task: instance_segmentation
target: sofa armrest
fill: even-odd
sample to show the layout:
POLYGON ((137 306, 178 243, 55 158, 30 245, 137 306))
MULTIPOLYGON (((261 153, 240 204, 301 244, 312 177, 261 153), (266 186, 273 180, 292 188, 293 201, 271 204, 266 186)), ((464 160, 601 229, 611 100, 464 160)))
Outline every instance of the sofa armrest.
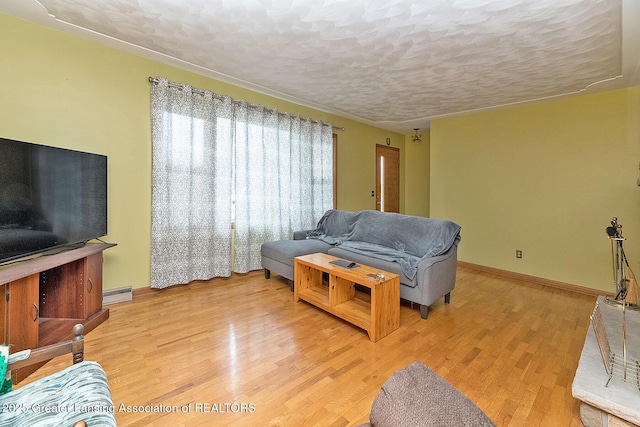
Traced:
POLYGON ((293 235, 293 240, 305 240, 307 237, 307 233, 314 230, 308 229, 310 230, 305 230, 295 231, 293 235))
POLYGON ((7 367, 8 371, 16 370, 29 365, 48 361, 58 356, 69 353, 73 353, 73 363, 75 364, 83 361, 84 355, 84 338, 83 336, 84 328, 82 324, 76 324, 73 329, 74 337, 73 339, 42 347, 32 350, 17 353, 9 358, 9 363, 7 367))
POLYGON ((418 285, 421 289, 421 303, 428 306, 440 297, 444 296, 453 290, 455 286, 457 263, 457 246, 453 245, 446 253, 438 256, 424 259, 418 264, 417 277, 418 285))

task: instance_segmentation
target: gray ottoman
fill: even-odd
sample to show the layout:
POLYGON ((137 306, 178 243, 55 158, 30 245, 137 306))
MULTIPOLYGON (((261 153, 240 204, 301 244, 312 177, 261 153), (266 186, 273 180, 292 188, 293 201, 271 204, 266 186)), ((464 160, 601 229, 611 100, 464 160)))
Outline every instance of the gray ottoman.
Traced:
POLYGON ((270 242, 266 243, 261 246, 261 255, 262 263, 265 273, 265 278, 270 278, 270 272, 272 271, 284 277, 289 280, 292 292, 293 288, 294 269, 293 266, 295 257, 315 253, 326 253, 331 245, 316 239, 305 239, 303 240, 283 240, 270 242))

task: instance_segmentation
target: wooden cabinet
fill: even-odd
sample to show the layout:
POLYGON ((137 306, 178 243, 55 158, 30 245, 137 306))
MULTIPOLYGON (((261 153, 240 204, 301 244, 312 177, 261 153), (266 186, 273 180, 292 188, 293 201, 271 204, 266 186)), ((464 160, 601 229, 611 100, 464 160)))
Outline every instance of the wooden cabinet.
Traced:
POLYGON ((92 254, 86 257, 40 273, 40 288, 41 316, 45 318, 68 318, 81 319, 89 317, 102 309, 102 268, 103 258, 101 252, 92 254))
POLYGON ((6 285, 5 299, 7 309, 6 320, 5 342, 10 343, 12 353, 26 349, 33 348, 38 346, 39 303, 38 296, 38 276, 31 275, 11 282, 6 285))
POLYGON ((45 318, 68 318, 77 319, 84 318, 84 280, 83 273, 84 259, 80 259, 39 273, 40 285, 41 317, 45 318))
POLYGON ((102 309, 102 264, 103 262, 102 253, 98 253, 85 258, 84 274, 85 278, 84 284, 85 290, 85 317, 90 316, 102 309))
MULTIPOLYGON (((103 251, 115 245, 94 243, 80 248, 0 267, 0 289, 3 297, 0 302, 0 318, 2 322, 0 333, 6 343, 11 344, 11 353, 30 348, 36 348, 72 338, 72 329, 75 324, 82 323, 86 334, 109 317, 109 310, 102 307, 102 275, 103 251)), ((14 381, 18 382, 39 367, 26 371, 22 369, 14 374, 14 381)))
POLYGON ((7 342, 6 328, 7 310, 7 305, 5 296, 7 292, 8 288, 8 284, 0 285, 0 320, 2 321, 0 324, 0 337, 3 341, 3 344, 7 342))

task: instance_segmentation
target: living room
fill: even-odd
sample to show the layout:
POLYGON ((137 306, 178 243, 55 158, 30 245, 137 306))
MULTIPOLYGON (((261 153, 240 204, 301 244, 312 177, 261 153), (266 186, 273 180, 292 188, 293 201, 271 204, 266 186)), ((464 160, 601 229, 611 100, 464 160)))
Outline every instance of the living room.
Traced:
MULTIPOLYGON (((350 211, 375 208, 371 193, 375 178, 375 146, 387 140, 401 152, 400 209, 403 213, 451 220, 463 226, 458 256, 467 272, 485 269, 490 273, 513 273, 540 283, 575 291, 579 301, 584 293, 594 295, 613 291, 611 281, 611 248, 604 229, 615 216, 624 227, 626 253, 635 272, 640 260, 640 188, 636 185, 640 155, 640 76, 637 51, 629 87, 494 109, 432 119, 429 130, 421 128, 422 140, 414 143, 411 133, 398 133, 244 88, 166 63, 5 14, 0 14, 0 47, 5 65, 0 71, 1 137, 104 154, 109 158, 109 233, 104 239, 118 244, 104 253, 104 288, 132 287, 135 293, 143 293, 150 285, 151 233, 151 125, 149 76, 157 76, 345 127, 338 134, 337 208, 350 211), (522 258, 516 258, 516 250, 522 251, 522 258)), ((414 321, 415 311, 403 311, 401 320, 419 335, 429 329, 429 320, 422 326, 414 321)), ((472 282, 496 292, 495 299, 500 302, 503 290, 484 277, 472 282)), ((349 342, 365 338, 355 331, 341 331, 339 335, 349 342)), ((257 289, 265 290, 284 283, 264 283, 253 272, 247 278, 261 281, 257 289)), ((179 306, 182 297, 161 303, 157 307, 179 306)), ((87 335, 87 358, 92 358, 92 333, 87 335)), ((320 312, 303 315, 310 321, 319 321, 320 312)), ((273 304, 280 303, 292 294, 279 293, 273 304)), ((153 322, 152 312, 147 319, 132 317, 131 322, 153 322)), ((242 277, 236 285, 255 286, 242 277)), ((120 319, 115 308, 109 323, 120 319)), ((381 373, 393 372, 394 367, 385 366, 381 373)), ((572 299, 566 295, 561 299, 570 305, 572 299)), ((583 334, 586 323, 575 331, 583 334)), ((454 291, 452 305, 459 298, 454 291)))

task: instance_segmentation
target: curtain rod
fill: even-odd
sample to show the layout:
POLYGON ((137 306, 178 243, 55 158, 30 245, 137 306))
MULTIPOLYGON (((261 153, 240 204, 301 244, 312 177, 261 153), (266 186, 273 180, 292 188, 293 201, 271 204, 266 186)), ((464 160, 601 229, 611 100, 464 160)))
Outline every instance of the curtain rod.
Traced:
MULTIPOLYGON (((206 91, 192 87, 192 93, 198 94, 200 95, 204 95, 206 91)), ((168 80, 168 85, 175 88, 182 89, 183 85, 169 81, 168 80)), ((153 84, 159 84, 159 79, 149 76, 148 81, 153 84)), ((346 128, 332 125, 332 128, 335 130, 345 131, 346 128)), ((211 92, 216 98, 222 99, 222 96, 211 92)), ((261 105, 255 104, 249 104, 253 106, 262 107, 261 105)), ((320 121, 309 119, 317 123, 320 121)), ((283 114, 290 114, 288 113, 280 113, 283 114)))

